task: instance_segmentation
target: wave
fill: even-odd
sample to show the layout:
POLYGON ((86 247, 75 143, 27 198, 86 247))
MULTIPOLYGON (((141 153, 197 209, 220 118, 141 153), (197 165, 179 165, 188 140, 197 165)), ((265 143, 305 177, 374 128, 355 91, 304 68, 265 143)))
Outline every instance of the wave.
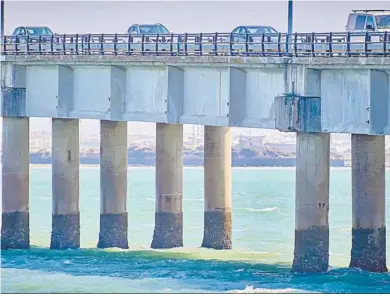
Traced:
POLYGON ((266 208, 259 209, 249 208, 244 209, 251 212, 272 212, 277 210, 279 208, 275 207, 270 207, 266 208))
POLYGON ((289 293, 314 293, 316 292, 311 292, 304 290, 294 289, 290 288, 280 289, 258 288, 254 288, 253 286, 247 286, 242 290, 231 290, 227 292, 230 293, 262 293, 260 294, 267 293, 276 293, 280 294, 289 293))

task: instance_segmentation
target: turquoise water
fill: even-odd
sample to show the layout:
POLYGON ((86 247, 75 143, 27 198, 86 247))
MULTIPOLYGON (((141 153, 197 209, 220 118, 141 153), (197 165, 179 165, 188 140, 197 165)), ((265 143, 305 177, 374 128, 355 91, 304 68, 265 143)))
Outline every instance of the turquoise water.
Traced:
MULTIPOLYGON (((129 250, 110 249, 96 250, 99 228, 99 167, 82 167, 80 173, 81 250, 49 251, 51 224, 51 167, 32 167, 30 177, 30 223, 32 248, 26 251, 18 250, 3 251, 1 255, 1 292, 31 292, 100 293, 163 292, 167 293, 184 292, 317 292, 337 293, 350 292, 359 293, 390 292, 390 274, 377 274, 348 269, 351 240, 351 173, 349 168, 331 169, 330 190, 330 272, 318 275, 295 275, 290 273, 294 241, 294 202, 295 168, 234 168, 232 173, 233 187, 233 250, 225 251, 200 249, 203 233, 203 168, 185 168, 184 173, 184 248, 161 251, 150 250, 154 224, 154 168, 129 168, 128 177, 129 250)), ((387 185, 387 213, 390 213, 390 181, 387 185)), ((388 243, 387 256, 390 256, 390 243, 388 243)), ((390 222, 390 214, 387 214, 387 226, 390 222)))

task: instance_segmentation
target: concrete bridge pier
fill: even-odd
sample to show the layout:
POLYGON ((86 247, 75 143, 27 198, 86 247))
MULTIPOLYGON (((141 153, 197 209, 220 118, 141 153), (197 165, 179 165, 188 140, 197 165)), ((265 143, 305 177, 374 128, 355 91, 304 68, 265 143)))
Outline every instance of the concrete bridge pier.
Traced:
POLYGON ((29 222, 29 118, 25 117, 4 117, 3 118, 2 145, 2 215, 1 238, 1 249, 28 249, 30 245, 29 222))
POLYGON ((80 247, 80 224, 79 201, 79 164, 80 160, 79 153, 79 119, 53 119, 52 120, 52 194, 53 198, 52 209, 52 229, 50 249, 66 249, 70 248, 75 249, 80 247))
POLYGON ((385 136, 362 135, 351 134, 352 154, 352 211, 353 215, 352 240, 352 245, 350 267, 354 267, 373 272, 386 272, 386 238, 385 215, 385 136))
POLYGON ((183 124, 172 124, 156 123, 156 193, 155 216, 155 226, 151 248, 171 248, 183 246, 183 221, 182 202, 183 180, 183 124))
POLYGON ((320 133, 310 133, 298 132, 297 137, 296 170, 296 191, 295 214, 295 245, 292 272, 322 272, 327 271, 329 264, 329 227, 328 223, 329 201, 329 178, 330 134, 320 133))
POLYGON ((232 249, 232 224, 231 201, 231 129, 227 127, 205 126, 204 129, 204 187, 205 201, 204 224, 204 235, 201 247, 219 249, 232 249))
POLYGON ((127 122, 121 122, 101 120, 101 124, 100 165, 101 210, 100 219, 100 228, 98 248, 107 248, 116 247, 124 249, 128 249, 128 216, 126 203, 127 201, 127 122))

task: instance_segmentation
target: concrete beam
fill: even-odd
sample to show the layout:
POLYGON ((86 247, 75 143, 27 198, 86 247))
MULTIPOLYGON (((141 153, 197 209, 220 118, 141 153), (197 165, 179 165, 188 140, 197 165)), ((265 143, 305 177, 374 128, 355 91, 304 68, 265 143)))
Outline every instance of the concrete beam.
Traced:
POLYGON ((52 194, 53 198, 52 209, 52 231, 50 249, 66 249, 70 248, 75 249, 80 247, 80 224, 79 201, 79 165, 80 161, 79 152, 79 119, 52 119, 52 194))
POLYGON ((232 224, 231 201, 231 128, 221 127, 204 126, 204 179, 205 201, 204 224, 204 234, 202 247, 218 249, 232 249, 232 224))
POLYGON ((100 230, 99 237, 98 248, 105 248, 116 247, 124 249, 128 249, 128 216, 126 202, 127 204, 127 122, 118 122, 101 120, 100 124, 101 130, 101 146, 100 157, 101 163, 100 176, 101 198, 100 230))
POLYGON ((183 125, 179 124, 174 125, 170 124, 156 123, 156 193, 155 226, 151 248, 171 248, 183 246, 183 220, 182 203, 183 181, 183 125))
POLYGON ((353 215, 352 240, 352 245, 350 267, 354 267, 373 272, 386 272, 386 238, 385 215, 385 136, 380 136, 358 135, 354 134, 351 136, 352 154, 352 211, 353 215))
POLYGON ((1 237, 1 249, 28 249, 30 244, 29 223, 29 118, 23 117, 3 117, 2 146, 2 214, 1 237))
POLYGON ((328 223, 329 201, 329 177, 330 135, 317 133, 297 133, 296 188, 295 217, 295 240, 294 259, 292 269, 293 272, 323 272, 327 270, 329 265, 329 227, 328 223))

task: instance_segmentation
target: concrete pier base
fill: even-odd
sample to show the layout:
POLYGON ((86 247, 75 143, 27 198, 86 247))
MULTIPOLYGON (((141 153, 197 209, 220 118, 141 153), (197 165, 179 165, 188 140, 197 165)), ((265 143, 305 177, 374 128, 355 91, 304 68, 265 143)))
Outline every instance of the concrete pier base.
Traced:
POLYGON ((2 215, 1 238, 1 249, 28 249, 30 244, 29 231, 29 119, 25 117, 3 117, 2 144, 2 215))
POLYGON ((297 141, 296 182, 295 227, 295 245, 292 272, 323 272, 327 271, 329 264, 329 227, 328 223, 329 201, 329 176, 330 134, 304 133, 297 133, 297 141))
POLYGON ((80 160, 79 155, 79 119, 56 119, 52 118, 52 193, 53 197, 52 210, 52 229, 50 249, 75 249, 80 247, 80 225, 79 202, 79 164, 80 160))
POLYGON ((52 215, 52 228, 50 248, 53 249, 76 249, 80 247, 80 215, 78 211, 77 213, 61 215, 62 214, 52 215))
POLYGON ((125 213, 115 214, 100 214, 100 226, 99 241, 97 247, 100 248, 110 248, 115 247, 124 249, 128 249, 128 214, 126 211, 125 213))
POLYGON ((101 120, 101 149, 100 153, 101 161, 100 179, 101 197, 100 230, 99 237, 98 248, 111 248, 115 247, 124 249, 128 249, 128 225, 127 200, 127 122, 118 122, 101 120))
POLYGON ((232 249, 232 212, 224 212, 212 211, 204 213, 204 235, 202 245, 202 247, 208 248, 219 249, 232 249))
POLYGON ((182 201, 183 173, 183 125, 179 124, 170 124, 156 123, 156 191, 155 226, 151 248, 171 248, 183 246, 183 224, 182 201))
POLYGON ((27 211, 22 212, 2 213, 1 244, 1 249, 29 249, 29 214, 30 213, 27 211))
POLYGON ((385 136, 373 136, 352 134, 351 138, 352 150, 352 213, 353 211, 352 243, 350 267, 359 268, 363 270, 374 272, 387 272, 386 261, 386 238, 385 215, 385 136))
POLYGON ((231 128, 210 126, 204 126, 204 180, 205 202, 204 225, 204 235, 201 247, 219 249, 232 249, 232 226, 231 203, 231 128))

